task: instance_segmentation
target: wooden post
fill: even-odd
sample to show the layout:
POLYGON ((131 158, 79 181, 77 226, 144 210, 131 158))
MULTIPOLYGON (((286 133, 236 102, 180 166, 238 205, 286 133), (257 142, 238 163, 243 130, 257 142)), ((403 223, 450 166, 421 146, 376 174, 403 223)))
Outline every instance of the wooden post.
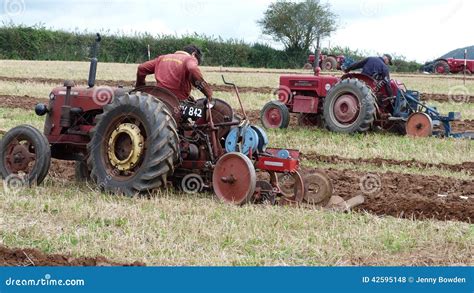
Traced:
POLYGON ((148 43, 147 48, 148 56, 148 60, 152 59, 151 58, 150 46, 148 43))
POLYGON ((466 78, 467 62, 467 49, 465 49, 464 56, 464 68, 463 72, 464 80, 464 86, 466 83, 466 78))

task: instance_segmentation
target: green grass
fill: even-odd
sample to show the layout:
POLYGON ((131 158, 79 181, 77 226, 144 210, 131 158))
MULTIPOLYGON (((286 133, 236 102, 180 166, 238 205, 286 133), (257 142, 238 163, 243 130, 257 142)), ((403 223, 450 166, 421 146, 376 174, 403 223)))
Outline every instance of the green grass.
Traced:
POLYGON ((405 136, 392 135, 383 133, 374 133, 350 135, 341 134, 312 128, 295 128, 289 129, 268 130, 270 145, 276 147, 294 148, 306 153, 310 152, 314 152, 325 155, 336 155, 348 158, 382 158, 400 160, 409 160, 414 159, 422 162, 433 163, 443 163, 456 164, 469 161, 474 161, 474 142, 469 140, 453 139, 441 139, 434 137, 416 139, 405 136))
POLYGON ((431 262, 444 265, 459 264, 474 265, 474 260, 471 248, 474 243, 474 231, 471 225, 464 223, 402 220, 390 217, 381 218, 367 214, 352 213, 344 214, 308 209, 248 205, 240 207, 223 204, 206 195, 192 196, 164 192, 151 199, 117 197, 105 195, 70 185, 50 182, 47 186, 12 194, 0 196, 0 235, 1 243, 10 247, 33 247, 49 253, 63 253, 78 256, 89 256, 102 255, 114 260, 124 262, 142 261, 150 265, 347 265, 355 264, 422 265, 431 262))
POLYGON ((21 124, 29 124, 34 126, 42 130, 44 123, 44 117, 40 117, 34 114, 33 110, 14 109, 0 108, 0 129, 7 130, 21 124))

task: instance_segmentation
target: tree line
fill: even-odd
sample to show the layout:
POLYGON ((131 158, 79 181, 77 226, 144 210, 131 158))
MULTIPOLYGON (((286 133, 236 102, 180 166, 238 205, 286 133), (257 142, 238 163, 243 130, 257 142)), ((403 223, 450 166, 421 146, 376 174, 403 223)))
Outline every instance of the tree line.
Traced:
MULTIPOLYGON (((204 55, 203 65, 210 66, 269 68, 302 68, 311 52, 309 48, 296 53, 289 50, 278 50, 266 44, 260 43, 249 44, 241 40, 231 39, 225 39, 197 34, 181 36, 169 35, 153 35, 146 33, 137 33, 133 35, 115 34, 105 31, 102 39, 99 58, 100 62, 140 63, 148 60, 148 46, 150 46, 151 58, 182 49, 185 45, 194 44, 202 48, 204 55)), ((95 33, 84 31, 78 31, 70 32, 50 29, 41 25, 29 26, 9 24, 3 24, 0 28, 0 59, 39 60, 87 61, 90 56, 90 48, 94 39, 95 33)), ((363 52, 355 51, 345 48, 335 47, 329 50, 322 50, 330 53, 343 54, 356 60, 364 58, 363 52)), ((413 62, 407 62, 399 58, 395 61, 394 71, 416 71, 420 65, 413 62)))

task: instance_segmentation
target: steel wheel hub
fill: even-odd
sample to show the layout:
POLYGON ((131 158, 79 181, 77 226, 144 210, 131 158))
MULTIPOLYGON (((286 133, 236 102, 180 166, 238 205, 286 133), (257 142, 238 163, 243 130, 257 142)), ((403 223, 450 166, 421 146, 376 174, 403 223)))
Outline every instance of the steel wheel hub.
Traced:
POLYGON ((432 120, 428 114, 419 112, 417 113, 413 113, 408 119, 406 123, 406 131, 407 135, 417 137, 427 137, 432 135, 433 131, 433 124, 432 120))
POLYGON ((7 164, 11 172, 16 173, 20 171, 27 171, 30 162, 34 161, 36 157, 32 148, 31 144, 27 141, 23 144, 16 140, 16 144, 12 144, 9 148, 11 150, 7 153, 6 160, 7 164))
POLYGON ((215 167, 212 180, 214 192, 219 198, 225 202, 232 203, 238 205, 244 204, 250 200, 254 194, 256 186, 256 173, 252 161, 247 157, 241 153, 231 152, 222 156, 218 161, 215 167))
POLYGON ((132 169, 136 166, 144 150, 144 139, 137 125, 130 123, 121 124, 111 133, 108 144, 108 155, 111 165, 121 171, 128 171, 132 169))
POLYGON ((276 108, 272 108, 265 113, 265 117, 269 124, 275 126, 280 125, 282 120, 282 117, 279 109, 276 108))
POLYGON ((337 121, 343 124, 349 124, 355 121, 359 114, 359 104, 358 99, 354 96, 350 94, 344 94, 337 98, 334 104, 334 114, 337 121))

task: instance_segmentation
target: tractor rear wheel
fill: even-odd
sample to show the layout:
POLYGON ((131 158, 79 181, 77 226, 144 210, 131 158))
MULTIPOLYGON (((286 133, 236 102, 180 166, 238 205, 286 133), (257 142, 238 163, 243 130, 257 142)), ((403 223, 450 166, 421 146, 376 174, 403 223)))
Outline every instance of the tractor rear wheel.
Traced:
POLYGON ((265 128, 287 128, 289 124, 290 120, 290 114, 288 109, 285 104, 279 101, 270 101, 263 107, 260 113, 260 118, 262 123, 265 128))
POLYGON ((20 125, 8 131, 3 137, 0 144, 0 174, 7 184, 15 184, 15 186, 20 186, 38 184, 42 183, 49 170, 51 159, 51 149, 47 138, 37 129, 29 125, 20 125))
POLYGON ((164 103, 159 100, 142 93, 143 94, 133 94, 116 97, 112 103, 104 106, 102 114, 96 117, 97 124, 91 132, 91 140, 88 146, 88 166, 91 173, 91 178, 98 184, 100 188, 108 192, 121 193, 130 196, 152 190, 166 185, 168 177, 173 174, 175 165, 179 155, 178 146, 178 136, 176 130, 176 123, 164 103))
POLYGON ((323 109, 324 120, 328 129, 335 132, 348 133, 365 132, 372 128, 375 112, 375 98, 371 88, 361 81, 357 79, 344 79, 335 85, 329 92, 324 100, 323 109))
POLYGON ((336 58, 335 58, 331 56, 327 56, 323 61, 323 67, 324 69, 329 71, 331 70, 335 70, 337 67, 337 62, 336 58))
POLYGON ((435 62, 433 69, 434 73, 437 74, 446 74, 450 73, 450 69, 448 64, 447 62, 443 60, 438 60, 440 61, 435 62))

